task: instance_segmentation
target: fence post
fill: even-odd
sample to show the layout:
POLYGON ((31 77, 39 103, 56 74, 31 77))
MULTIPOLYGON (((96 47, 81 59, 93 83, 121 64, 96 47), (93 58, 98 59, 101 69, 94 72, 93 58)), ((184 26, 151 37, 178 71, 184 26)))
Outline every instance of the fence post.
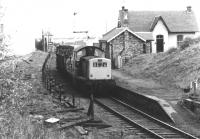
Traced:
POLYGON ((49 89, 49 77, 47 75, 46 82, 46 87, 48 91, 49 89))
POLYGON ((72 96, 72 101, 73 107, 77 107, 75 105, 75 97, 73 93, 72 96))
POLYGON ((49 85, 49 89, 51 95, 52 92, 52 79, 50 78, 49 85))
POLYGON ((61 89, 61 85, 59 85, 59 94, 60 104, 62 101, 62 96, 61 89))

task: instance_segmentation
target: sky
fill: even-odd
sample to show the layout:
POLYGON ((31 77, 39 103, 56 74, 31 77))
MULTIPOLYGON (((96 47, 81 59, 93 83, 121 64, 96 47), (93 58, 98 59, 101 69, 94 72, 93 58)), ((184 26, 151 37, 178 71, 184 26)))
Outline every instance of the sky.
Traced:
POLYGON ((0 0, 1 4, 4 8, 5 14, 1 22, 4 22, 5 26, 5 32, 10 35, 11 35, 12 41, 11 41, 13 52, 17 54, 24 54, 28 53, 34 49, 34 39, 40 37, 41 37, 42 30, 48 30, 53 33, 54 37, 70 37, 73 31, 89 31, 89 35, 100 37, 105 33, 117 25, 118 13, 122 6, 124 6, 129 10, 185 10, 188 5, 192 6, 192 9, 195 13, 200 27, 200 15, 199 0, 0 0), (78 13, 74 16, 73 12, 78 13))

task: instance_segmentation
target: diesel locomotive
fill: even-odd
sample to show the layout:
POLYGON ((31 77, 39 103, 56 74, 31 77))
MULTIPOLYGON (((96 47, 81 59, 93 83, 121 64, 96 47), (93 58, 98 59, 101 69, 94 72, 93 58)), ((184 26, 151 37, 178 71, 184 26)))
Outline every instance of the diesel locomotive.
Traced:
POLYGON ((114 84, 111 73, 111 60, 106 58, 105 57, 105 52, 101 49, 99 47, 93 46, 77 46, 61 45, 57 47, 56 53, 56 57, 57 69, 70 77, 73 84, 79 88, 83 88, 81 87, 87 88, 87 90, 92 90, 96 93, 101 93, 106 92, 105 88, 109 88, 110 85, 114 84))

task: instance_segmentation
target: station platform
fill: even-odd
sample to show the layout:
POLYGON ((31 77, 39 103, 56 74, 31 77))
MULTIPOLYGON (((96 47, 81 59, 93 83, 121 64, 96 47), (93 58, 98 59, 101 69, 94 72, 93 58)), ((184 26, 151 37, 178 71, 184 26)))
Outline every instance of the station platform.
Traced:
POLYGON ((115 80, 117 85, 131 90, 136 92, 139 93, 146 95, 150 95, 155 96, 157 97, 165 100, 172 104, 177 103, 178 100, 180 100, 183 94, 184 93, 180 90, 172 88, 169 88, 160 84, 160 83, 153 80, 152 79, 138 78, 133 77, 133 76, 119 70, 112 70, 112 76, 114 80, 115 80))
POLYGON ((149 79, 134 78, 133 76, 126 73, 122 71, 118 70, 112 70, 112 76, 116 83, 116 85, 134 92, 141 94, 158 102, 158 103, 174 122, 176 123, 178 122, 177 119, 179 119, 179 115, 177 111, 176 110, 177 104, 180 100, 182 96, 182 92, 179 90, 170 89, 164 86, 153 80, 149 79))

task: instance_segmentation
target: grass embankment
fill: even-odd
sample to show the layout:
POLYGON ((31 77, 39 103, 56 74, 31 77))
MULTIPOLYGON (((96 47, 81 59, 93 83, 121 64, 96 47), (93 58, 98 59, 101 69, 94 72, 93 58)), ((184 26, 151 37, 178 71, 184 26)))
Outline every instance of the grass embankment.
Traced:
POLYGON ((149 54, 141 55, 137 57, 133 58, 124 66, 122 70, 132 75, 133 77, 138 78, 150 78, 159 82, 164 85, 172 87, 183 88, 187 87, 190 83, 190 82, 196 80, 194 79, 200 78, 200 45, 193 45, 181 51, 182 50, 177 50, 172 52, 168 52, 156 54, 149 54))
POLYGON ((27 106, 32 103, 32 95, 36 92, 40 92, 42 87, 38 81, 41 78, 39 77, 41 67, 43 63, 41 61, 37 62, 36 63, 36 58, 40 59, 40 60, 44 58, 46 54, 41 52, 32 52, 34 53, 21 57, 12 57, 1 61, 0 66, 0 138, 28 138, 29 134, 27 131, 31 129, 27 126, 31 124, 30 123, 29 118, 26 116, 28 111, 27 110, 27 106), (26 75, 30 75, 33 74, 39 78, 38 80, 36 79, 31 79, 26 78, 26 75), (30 56, 31 58, 32 59, 28 59, 30 56), (34 56, 35 57, 31 57, 31 55, 34 56))

